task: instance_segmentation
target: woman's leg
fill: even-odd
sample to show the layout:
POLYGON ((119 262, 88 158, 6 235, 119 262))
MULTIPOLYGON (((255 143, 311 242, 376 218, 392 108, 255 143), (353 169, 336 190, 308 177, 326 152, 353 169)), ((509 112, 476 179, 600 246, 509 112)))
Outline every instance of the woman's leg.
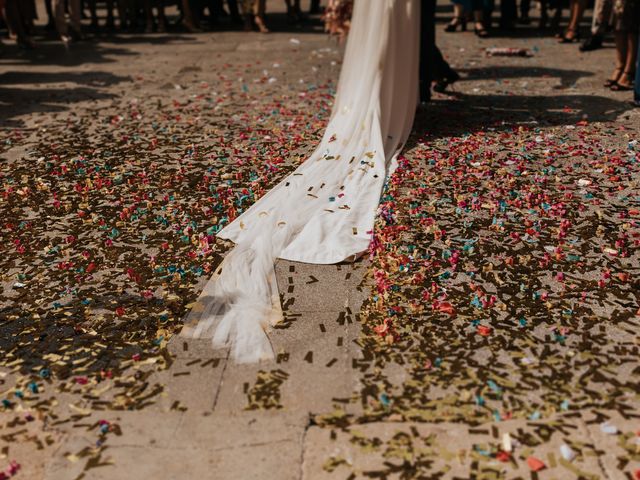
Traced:
POLYGON ((457 27, 460 26, 462 30, 466 30, 466 20, 465 16, 466 14, 464 4, 460 3, 453 3, 453 12, 454 16, 450 23, 445 27, 445 31, 450 32, 456 31, 457 27))
POLYGON ((254 4, 254 20, 258 28, 261 33, 268 33, 269 29, 266 26, 265 22, 266 4, 266 0, 256 0, 254 4))
POLYGON ((568 26, 567 31, 574 32, 576 35, 579 30, 579 25, 582 19, 586 5, 586 0, 572 0, 570 13, 571 17, 570 22, 568 26))
POLYGON ((623 32, 615 32, 614 36, 615 40, 616 54, 616 66, 610 77, 605 81, 604 86, 606 87, 610 87, 616 84, 620 79, 625 69, 627 54, 627 49, 626 34, 623 32))
POLYGON ((637 52, 636 57, 636 66, 635 70, 636 72, 635 76, 634 99, 637 106, 640 106, 640 34, 638 34, 636 41, 636 48, 637 52))
POLYGON ((484 17, 484 13, 482 9, 478 9, 473 11, 474 25, 474 32, 480 37, 484 37, 488 36, 488 32, 485 28, 484 17))
POLYGON ((634 76, 636 72, 636 65, 638 46, 636 33, 625 33, 627 47, 626 48, 626 55, 623 73, 617 83, 624 88, 629 88, 633 85, 634 76))

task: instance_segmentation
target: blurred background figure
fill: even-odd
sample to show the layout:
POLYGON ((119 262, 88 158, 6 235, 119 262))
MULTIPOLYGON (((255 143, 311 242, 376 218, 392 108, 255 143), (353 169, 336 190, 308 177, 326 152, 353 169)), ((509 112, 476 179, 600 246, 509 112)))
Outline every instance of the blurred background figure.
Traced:
POLYGON ((580 51, 591 51, 602 47, 603 40, 609 26, 613 4, 613 0, 595 0, 592 17, 592 22, 590 34, 580 47, 580 51))
POLYGON ((431 90, 444 94, 448 86, 456 82, 460 78, 457 72, 455 72, 444 58, 436 43, 435 24, 435 20, 436 0, 423 0, 421 6, 420 39, 419 88, 420 86, 420 99, 421 105, 431 100, 431 90))
POLYGON ((582 19, 587 4, 587 0, 570 0, 569 11, 570 16, 568 25, 564 33, 558 35, 558 38, 561 43, 570 43, 578 41, 580 37, 579 26, 582 19))
POLYGON ((329 0, 324 16, 325 26, 325 31, 332 35, 337 35, 343 38, 346 36, 349 30, 351 17, 353 8, 353 0, 329 0))
POLYGON ((31 37, 33 30, 33 11, 29 1, 15 0, 0 0, 0 7, 11 38, 15 38, 17 45, 25 49, 31 49, 36 46, 31 37))
POLYGON ((268 33, 269 31, 265 23, 266 5, 266 0, 243 0, 242 4, 244 17, 245 17, 245 31, 252 31, 255 27, 262 33, 268 33))
MULTIPOLYGON (((105 7, 107 12, 106 25, 106 29, 109 31, 115 31, 114 8, 116 5, 117 0, 105 0, 105 7)), ((88 0, 88 5, 90 13, 91 21, 91 29, 96 32, 99 28, 97 10, 97 6, 98 0, 88 0)), ((119 7, 119 1, 118 4, 119 7)))
POLYGON ((487 37, 488 33, 487 28, 490 17, 490 13, 493 8, 493 0, 453 0, 454 12, 454 17, 450 23, 445 28, 445 32, 456 32, 459 27, 461 31, 466 31, 466 22, 471 16, 474 23, 474 33, 480 37, 487 37))
POLYGON ((616 67, 612 75, 604 85, 615 91, 629 90, 633 90, 633 84, 636 72, 638 41, 638 32, 640 28, 640 0, 615 0, 613 6, 612 25, 614 30, 614 34, 616 49, 616 67))
POLYGON ((634 102, 635 106, 640 107, 640 32, 637 39, 637 47, 636 70, 635 83, 634 92, 634 102))
POLYGON ((81 20, 81 4, 80 0, 69 0, 67 5, 65 0, 53 0, 52 4, 56 27, 62 41, 67 45, 73 41, 75 41, 83 39, 81 20), (69 28, 66 17, 66 8, 68 5, 69 17, 71 28, 69 28))

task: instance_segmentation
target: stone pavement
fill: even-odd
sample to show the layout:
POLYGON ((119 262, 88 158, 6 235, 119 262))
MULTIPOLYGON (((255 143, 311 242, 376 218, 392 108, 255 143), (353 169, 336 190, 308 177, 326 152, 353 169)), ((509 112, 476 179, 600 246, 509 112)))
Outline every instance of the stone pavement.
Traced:
MULTIPOLYGON (((305 156, 321 132, 340 67, 341 47, 315 27, 291 27, 283 23, 281 2, 270 1, 269 8, 279 13, 274 34, 232 32, 106 37, 65 50, 59 44, 45 43, 32 54, 5 47, 0 62, 0 110, 2 114, 2 178, 5 191, 39 187, 22 179, 35 169, 45 182, 56 183, 48 168, 65 175, 54 157, 89 152, 101 159, 110 148, 127 162, 110 178, 125 191, 120 197, 110 192, 105 205, 73 197, 74 180, 59 198, 72 198, 73 207, 99 213, 102 219, 116 218, 141 190, 126 190, 134 177, 149 176, 150 185, 169 200, 154 215, 167 217, 169 224, 146 224, 141 246, 132 237, 109 237, 119 249, 109 265, 124 278, 96 273, 97 295, 105 296, 83 319, 69 323, 52 313, 58 323, 36 331, 33 343, 63 330, 82 339, 95 328, 107 346, 95 356, 100 367, 83 369, 82 356, 66 356, 47 343, 47 354, 12 343, 30 330, 28 314, 48 318, 39 308, 59 298, 53 312, 69 307, 68 319, 78 315, 69 276, 48 287, 46 275, 25 267, 15 250, 3 250, 2 346, 5 356, 0 368, 0 395, 7 400, 0 415, 0 468, 13 459, 22 465, 17 478, 39 479, 364 478, 590 478, 629 479, 639 467, 638 337, 628 330, 621 334, 636 362, 613 368, 634 410, 610 408, 545 411, 544 422, 536 417, 466 422, 444 416, 425 423, 396 412, 375 417, 360 400, 361 390, 381 373, 371 367, 362 318, 375 304, 369 260, 334 266, 315 266, 279 261, 276 272, 287 320, 269 334, 278 357, 275 363, 236 365, 226 351, 212 350, 206 340, 186 340, 174 334, 207 275, 176 274, 177 281, 136 280, 137 272, 147 272, 135 257, 161 256, 165 248, 186 259, 178 231, 192 220, 200 233, 213 215, 198 203, 209 167, 220 168, 229 179, 245 165, 227 166, 208 156, 223 141, 227 153, 259 166, 264 158, 282 155, 283 165, 266 184, 252 183, 252 188, 265 188, 305 156), (125 326, 113 336, 92 320, 115 309, 115 301, 125 305, 125 326), (141 305, 127 298, 138 294, 126 279, 148 285, 153 304, 141 305), (136 351, 138 328, 157 340, 136 351), (156 183, 148 161, 167 171, 156 183), (159 150, 140 146, 155 134, 159 150), (538 458, 547 468, 536 472, 529 459, 538 458), (562 456, 561 446, 569 444, 576 458, 562 456), (157 326, 145 324, 146 316, 161 319, 157 326), (119 262, 123 257, 135 267, 131 272, 119 262), (141 316, 126 316, 140 307, 141 316), (113 367, 115 378, 102 373, 113 367), (48 364, 55 375, 42 372, 48 364)), ((629 93, 613 93, 600 87, 613 65, 612 48, 581 55, 575 45, 562 45, 528 27, 516 39, 508 36, 479 40, 470 33, 446 35, 438 28, 439 45, 462 76, 457 97, 437 96, 432 110, 420 115, 417 128, 429 131, 441 115, 457 115, 467 127, 475 117, 478 129, 504 120, 525 128, 540 120, 541 137, 586 119, 619 133, 604 140, 613 148, 639 137, 640 113, 629 106, 629 93), (532 58, 487 58, 481 50, 488 46, 527 47, 535 52, 532 58)), ((411 380, 409 364, 388 362, 383 370, 390 385, 411 380)), ((52 222, 38 231, 53 238, 38 249, 50 249, 57 228, 66 237, 72 232, 52 222)), ((94 249, 90 227, 74 227, 73 233, 94 249)), ((37 205, 15 218, 38 219, 37 205)), ((126 223, 112 223, 121 236, 127 234, 126 223)), ((636 252, 628 271, 637 276, 636 252)), ((244 178, 233 190, 240 193, 248 184, 244 178)), ((633 195, 640 195, 636 185, 627 185, 633 195)), ((69 252, 61 259, 78 262, 69 252)), ((221 250, 207 261, 219 261, 221 250)), ((418 141, 407 152, 419 151, 418 141)))

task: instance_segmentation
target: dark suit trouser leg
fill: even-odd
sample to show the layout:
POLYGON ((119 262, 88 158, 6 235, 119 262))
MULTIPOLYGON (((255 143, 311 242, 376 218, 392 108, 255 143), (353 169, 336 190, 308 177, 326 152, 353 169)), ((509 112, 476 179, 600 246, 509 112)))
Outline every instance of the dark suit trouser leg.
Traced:
POLYGON ((420 76, 419 80, 420 92, 420 101, 425 102, 429 101, 431 97, 431 85, 433 78, 433 69, 435 62, 435 12, 436 0, 424 0, 421 4, 420 43, 420 59, 419 68, 420 76))

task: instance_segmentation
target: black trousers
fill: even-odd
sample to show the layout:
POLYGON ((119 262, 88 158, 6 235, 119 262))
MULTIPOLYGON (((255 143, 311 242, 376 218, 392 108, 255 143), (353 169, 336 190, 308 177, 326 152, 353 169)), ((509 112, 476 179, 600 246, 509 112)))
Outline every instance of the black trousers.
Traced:
POLYGON ((444 58, 435 41, 435 14, 436 0, 422 0, 421 5, 420 34, 420 53, 419 74, 420 102, 428 102, 431 97, 431 85, 433 81, 442 80, 451 76, 453 71, 444 58))
POLYGON ((429 101, 431 97, 431 84, 434 78, 432 66, 435 64, 435 14, 436 0, 422 0, 421 5, 420 32, 420 50, 419 75, 420 101, 425 102, 429 101))

